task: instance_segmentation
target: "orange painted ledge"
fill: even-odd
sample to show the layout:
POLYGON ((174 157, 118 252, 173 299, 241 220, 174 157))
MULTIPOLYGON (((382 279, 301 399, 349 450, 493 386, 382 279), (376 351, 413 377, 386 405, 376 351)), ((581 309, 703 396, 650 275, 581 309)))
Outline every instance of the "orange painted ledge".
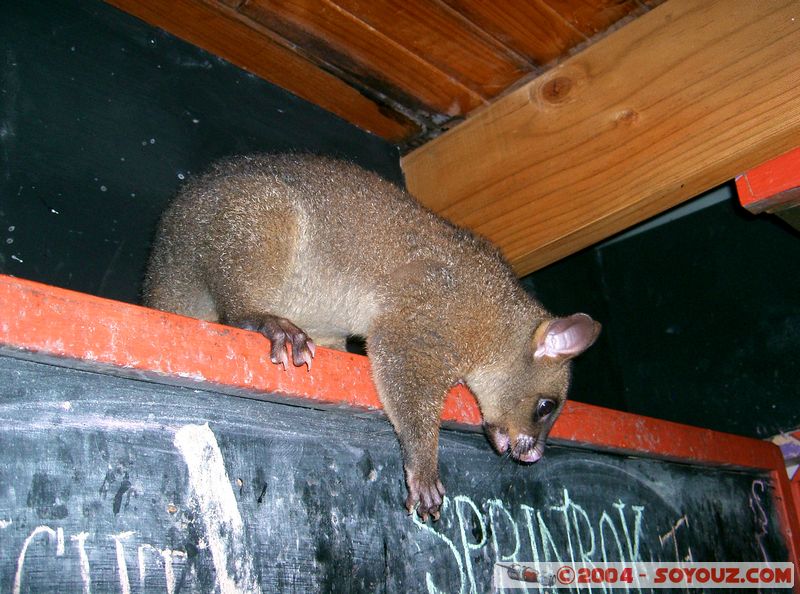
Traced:
MULTIPOLYGON (((106 367, 174 384, 210 387, 253 397, 286 397, 320 405, 343 406, 364 410, 381 410, 382 406, 371 378, 368 358, 319 347, 311 370, 290 366, 285 370, 269 360, 269 342, 260 334, 180 316, 11 277, 0 275, 0 347, 4 352, 76 360, 85 365, 106 367)), ((779 448, 770 443, 570 401, 550 434, 552 438, 608 449, 704 463, 770 469, 782 461, 779 448)), ((449 392, 441 419, 463 425, 479 426, 482 420, 476 401, 466 388, 458 385, 449 392)))
POLYGON ((737 191, 741 205, 751 212, 756 213, 774 210, 778 210, 792 206, 800 205, 800 146, 741 175, 736 178, 737 191))
MULTIPOLYGON (((311 371, 291 365, 286 370, 270 361, 268 340, 257 333, 167 313, 7 276, 0 275, 0 347, 6 351, 77 360, 84 364, 106 366, 130 373, 141 372, 148 378, 162 378, 165 383, 211 387, 251 396, 284 396, 322 405, 341 405, 362 409, 383 409, 371 379, 369 363, 366 357, 318 347, 311 371)), ((458 386, 448 395, 442 419, 470 425, 480 425, 480 413, 474 399, 466 389, 458 386)))

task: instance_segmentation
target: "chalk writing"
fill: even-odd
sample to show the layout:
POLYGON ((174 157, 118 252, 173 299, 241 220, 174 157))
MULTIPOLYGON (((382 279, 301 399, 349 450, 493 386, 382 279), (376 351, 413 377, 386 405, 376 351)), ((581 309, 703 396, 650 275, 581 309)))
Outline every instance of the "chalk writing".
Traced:
MULTIPOLYGON (((48 526, 39 526, 33 530, 30 534, 24 541, 19 555, 17 560, 16 569, 13 586, 13 594, 19 594, 21 589, 23 570, 25 560, 28 548, 35 537, 41 534, 46 534, 51 538, 57 538, 57 532, 48 526)), ((57 547, 57 555, 59 551, 63 554, 63 548, 57 547)))
POLYGON ((79 555, 80 564, 79 564, 84 594, 91 594, 91 577, 89 559, 85 547, 85 543, 89 533, 85 532, 81 532, 70 537, 76 543, 79 555))
POLYGON ((687 553, 682 555, 679 551, 677 532, 680 528, 688 529, 689 525, 689 521, 687 516, 683 514, 671 528, 669 531, 659 536, 659 542, 661 545, 662 549, 668 541, 672 541, 674 556, 676 561, 693 561, 693 555, 690 547, 687 547, 687 553))
MULTIPOLYGON (((448 548, 456 563, 460 580, 459 594, 463 594, 465 591, 464 566, 461 555, 452 540, 426 523, 421 522, 417 515, 412 514, 413 521, 418 528, 424 532, 430 534, 437 539, 441 540, 448 548)), ((438 589, 434 583, 430 572, 426 572, 426 587, 429 594, 440 594, 443 592, 438 589)), ((447 513, 451 505, 451 501, 449 497, 445 497, 442 507, 441 513, 447 513)))
POLYGON ((111 536, 115 543, 115 550, 121 590, 122 594, 130 594, 130 584, 128 576, 127 565, 124 553, 123 541, 136 533, 132 531, 125 531, 111 536))
POLYGON ((754 521, 756 526, 754 535, 757 542, 764 561, 770 561, 764 545, 764 540, 768 533, 769 520, 763 506, 761 498, 764 494, 767 487, 763 480, 754 480, 751 486, 751 491, 749 499, 750 508, 754 516, 754 521))
MULTIPOLYGON (((173 562, 176 557, 186 559, 185 551, 175 551, 168 548, 160 550, 147 543, 138 544, 137 558, 140 591, 147 591, 145 584, 147 569, 146 551, 152 551, 163 566, 167 594, 175 594, 175 577, 173 562)), ((66 557, 65 535, 62 527, 54 528, 44 525, 35 528, 23 542, 17 561, 12 593, 19 594, 22 589, 25 562, 29 548, 35 539, 41 535, 47 535, 51 542, 55 540, 55 557, 66 557)), ((133 531, 125 531, 120 533, 109 535, 109 539, 114 542, 117 570, 119 576, 120 590, 123 594, 131 593, 124 543, 135 538, 137 534, 133 531)), ((75 543, 77 552, 83 592, 90 594, 92 581, 88 555, 86 549, 87 541, 92 540, 86 531, 70 536, 70 540, 75 543)))
MULTIPOLYGON (((568 489, 563 488, 559 503, 539 509, 524 505, 509 509, 508 505, 499 498, 489 499, 480 506, 464 494, 445 498, 440 526, 451 525, 453 512, 458 527, 457 538, 451 538, 438 529, 416 521, 416 525, 426 534, 434 536, 447 546, 458 567, 460 585, 458 592, 472 594, 483 591, 484 587, 476 581, 473 559, 489 547, 491 562, 526 561, 565 562, 638 561, 653 560, 642 555, 644 506, 627 504, 620 500, 611 504, 612 511, 606 510, 594 521, 581 505, 573 499, 568 489), (499 535, 504 535, 503 542, 510 542, 510 552, 501 551, 499 535), (527 534, 527 542, 522 541, 520 533, 527 534), (554 533, 563 535, 563 539, 554 537, 554 533)), ((444 590, 434 582, 433 575, 429 572, 425 575, 429 594, 440 594, 444 590)))
POLYGON ((480 549, 486 545, 486 525, 484 521, 483 516, 475 504, 468 496, 458 495, 454 499, 463 551, 467 576, 470 586, 470 592, 476 592, 477 590, 472 562, 471 552, 480 549), (465 513, 465 508, 469 508, 469 512, 473 515, 475 520, 478 524, 480 537, 476 542, 469 542, 467 535, 467 519, 465 513))
POLYGON ((494 557, 500 561, 505 561, 513 563, 522 560, 518 557, 520 550, 520 535, 517 523, 514 520, 503 501, 499 499, 489 499, 486 503, 487 515, 490 535, 494 557), (501 524, 498 515, 502 515, 503 521, 511 527, 514 546, 513 551, 509 554, 501 554, 498 539, 498 534, 502 533, 501 524))
POLYGON ((167 594, 175 594, 175 588, 176 582, 174 566, 174 559, 179 558, 185 559, 187 554, 183 551, 175 550, 167 548, 160 550, 147 543, 138 545, 137 555, 140 591, 146 592, 146 570, 147 566, 144 554, 148 551, 156 555, 157 558, 163 562, 163 567, 166 591, 167 594))
MULTIPOLYGON (((245 541, 243 522, 224 465, 221 452, 213 433, 207 424, 182 426, 175 434, 175 445, 187 464, 189 480, 189 491, 205 528, 205 536, 214 566, 218 588, 222 594, 247 593, 260 594, 261 590, 255 576, 251 553, 245 541)), ((146 551, 154 551, 162 562, 167 594, 174 594, 176 582, 173 562, 175 558, 186 559, 186 552, 167 548, 160 550, 147 543, 141 543, 137 550, 139 586, 145 592, 146 568, 146 551)), ((64 529, 42 525, 34 529, 23 542, 17 561, 13 585, 13 594, 21 593, 26 556, 31 543, 42 534, 56 543, 56 557, 65 556, 64 529)), ((108 536, 113 541, 120 592, 130 594, 131 586, 125 552, 125 542, 136 536, 135 531, 125 530, 108 536)), ((91 533, 82 531, 69 537, 75 544, 78 555, 78 563, 84 594, 91 594, 92 584, 91 569, 86 545, 91 533)), ((106 489, 110 480, 107 474, 101 490, 106 489)), ((114 509, 115 516, 119 511, 119 505, 115 500, 114 509)), ((131 484, 126 473, 123 484, 131 484)), ((2 528, 11 525, 9 520, 2 528)))

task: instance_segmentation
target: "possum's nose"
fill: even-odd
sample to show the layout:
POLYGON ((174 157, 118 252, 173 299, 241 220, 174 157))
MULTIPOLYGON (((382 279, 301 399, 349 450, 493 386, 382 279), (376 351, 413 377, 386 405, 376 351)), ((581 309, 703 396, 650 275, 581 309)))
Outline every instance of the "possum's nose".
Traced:
POLYGON ((540 439, 526 434, 519 434, 515 437, 511 436, 507 430, 487 423, 484 428, 488 438, 493 447, 499 454, 503 454, 510 450, 510 455, 518 461, 526 463, 533 463, 538 461, 542 457, 544 449, 544 439, 540 439))
POLYGON ((543 453, 538 447, 534 447, 524 453, 515 456, 519 461, 529 463, 535 463, 542 457, 543 453))
POLYGON ((544 440, 525 434, 520 434, 515 441, 511 454, 515 458, 521 462, 532 463, 536 462, 542 457, 544 449, 544 440))

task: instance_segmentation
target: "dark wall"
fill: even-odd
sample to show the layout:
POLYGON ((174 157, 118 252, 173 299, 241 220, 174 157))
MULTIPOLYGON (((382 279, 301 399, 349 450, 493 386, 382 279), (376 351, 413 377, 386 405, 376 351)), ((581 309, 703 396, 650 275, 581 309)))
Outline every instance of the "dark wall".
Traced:
POLYGON ((531 275, 526 281, 549 307, 562 314, 582 308, 604 322, 603 339, 576 363, 573 398, 642 414, 761 438, 800 426, 800 276, 800 237, 774 217, 750 215, 737 205, 733 191, 727 186, 655 221, 616 240, 608 241, 531 275))
POLYGON ((597 261, 597 252, 593 249, 587 249, 522 279, 523 285, 542 302, 555 315, 561 316, 583 311, 602 323, 603 329, 594 345, 574 360, 570 398, 578 401, 621 410, 628 410, 625 396, 621 365, 611 347, 612 321, 601 271, 597 261))
POLYGON ((398 181, 401 177, 396 148, 254 76, 96 0, 12 0, 0 6, 0 272, 130 302, 136 302, 150 242, 159 214, 184 180, 221 156, 255 151, 302 149, 345 156, 398 181))

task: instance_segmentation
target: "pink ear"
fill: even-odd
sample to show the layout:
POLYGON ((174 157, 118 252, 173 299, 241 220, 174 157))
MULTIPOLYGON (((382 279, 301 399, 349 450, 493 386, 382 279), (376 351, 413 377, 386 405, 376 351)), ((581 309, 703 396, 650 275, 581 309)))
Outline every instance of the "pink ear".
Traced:
POLYGON ((534 355, 537 359, 546 357, 552 359, 564 360, 575 356, 581 353, 594 343, 600 331, 601 325, 586 314, 578 313, 565 318, 559 318, 544 322, 540 325, 535 334, 535 343, 536 349, 534 355))

